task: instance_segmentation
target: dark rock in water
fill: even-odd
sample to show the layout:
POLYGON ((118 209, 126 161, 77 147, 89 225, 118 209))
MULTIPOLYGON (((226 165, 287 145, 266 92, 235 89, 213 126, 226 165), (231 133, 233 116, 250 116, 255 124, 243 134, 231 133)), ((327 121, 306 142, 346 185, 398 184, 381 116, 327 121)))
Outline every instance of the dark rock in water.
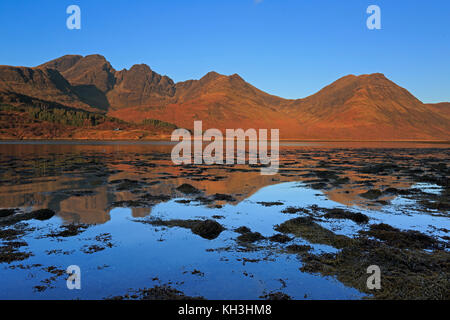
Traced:
POLYGON ((0 218, 7 217, 13 215, 17 209, 1 209, 0 212, 0 218))
POLYGON ((237 200, 232 197, 232 196, 225 194, 223 194, 217 193, 213 196, 214 200, 225 201, 229 201, 233 202, 237 200))
POLYGON ((248 228, 249 227, 243 226, 240 227, 234 230, 236 232, 242 234, 247 233, 252 231, 248 228))
POLYGON ((293 244, 288 246, 285 248, 289 251, 287 252, 297 253, 301 253, 309 251, 312 247, 308 245, 301 245, 293 244))
POLYGON ((391 187, 390 187, 384 190, 385 195, 386 194, 390 194, 397 195, 399 193, 399 189, 391 187))
POLYGON ((272 236, 269 239, 274 242, 285 243, 290 241, 294 238, 292 238, 283 234, 276 234, 272 236))
POLYGON ((372 237, 376 238, 391 246, 399 248, 416 249, 430 249, 439 248, 441 244, 435 239, 429 236, 418 231, 412 230, 403 231, 384 223, 370 225, 369 231, 360 231, 361 234, 368 235, 372 237))
POLYGON ((320 244, 324 244, 332 246, 336 248, 343 248, 351 244, 353 241, 351 238, 341 235, 336 234, 329 230, 316 223, 313 218, 309 217, 299 217, 284 222, 281 224, 275 227, 275 230, 282 233, 288 233, 306 240, 311 243, 320 244))
POLYGON ((135 296, 131 296, 127 294, 123 296, 116 296, 108 299, 113 300, 127 300, 131 299, 150 300, 172 300, 170 301, 177 300, 203 300, 203 297, 193 297, 185 295, 184 293, 169 286, 165 285, 166 286, 157 286, 150 288, 140 289, 135 296))
POLYGON ((239 240, 237 241, 251 243, 257 241, 265 239, 264 235, 263 237, 259 232, 250 232, 252 231, 241 234, 237 239, 239 240))
POLYGON ((76 224, 71 224, 67 225, 62 225, 59 232, 53 232, 48 235, 50 237, 70 237, 78 235, 83 232, 88 228, 88 225, 80 224, 74 225, 76 224))
POLYGON ((177 219, 169 220, 154 219, 147 221, 139 221, 141 222, 150 224, 156 226, 178 227, 190 229, 193 233, 198 235, 206 239, 211 240, 217 238, 220 234, 225 228, 217 222, 213 220, 185 220, 177 219))
POLYGON ((288 295, 284 293, 280 292, 273 292, 275 293, 271 293, 261 296, 260 297, 260 298, 268 300, 291 300, 292 298, 288 295))
POLYGON ((179 191, 185 194, 196 194, 200 192, 200 191, 191 185, 186 183, 183 184, 176 188, 179 191))
POLYGON ((311 188, 315 190, 319 190, 324 189, 327 187, 327 184, 322 182, 318 182, 320 183, 315 183, 311 184, 311 188))
POLYGON ((50 219, 51 218, 55 215, 55 212, 49 209, 39 209, 41 210, 37 210, 30 213, 30 216, 34 219, 41 220, 41 221, 50 219))
MULTIPOLYGON (((8 225, 14 224, 18 222, 23 221, 34 219, 39 220, 47 220, 51 218, 55 215, 55 212, 49 209, 42 209, 38 210, 26 213, 9 214, 10 212, 6 212, 5 215, 2 217, 1 224, 8 225), (8 214, 7 216, 6 213, 8 213, 8 214)), ((13 209, 12 209, 13 213, 17 210, 13 209)))
POLYGON ((140 189, 142 187, 143 183, 139 181, 127 179, 121 179, 119 180, 114 180, 109 183, 113 184, 117 184, 116 188, 118 192, 119 191, 127 191, 136 189, 140 189))
POLYGON ((335 172, 331 171, 324 170, 326 171, 316 171, 314 172, 319 178, 324 179, 336 179, 340 178, 338 176, 335 172))
POLYGON ((278 201, 272 202, 266 202, 262 201, 264 202, 257 202, 257 203, 266 207, 275 206, 283 205, 283 203, 278 201))
POLYGON ((359 195, 367 199, 373 200, 379 198, 382 194, 381 190, 373 189, 359 195))
POLYGON ((353 221, 357 223, 367 223, 370 219, 365 215, 361 213, 355 213, 341 209, 337 208, 333 208, 335 209, 327 209, 327 213, 323 216, 326 218, 339 219, 348 219, 353 221))
POLYGON ((224 229, 219 223, 213 220, 204 220, 206 221, 199 222, 193 225, 191 229, 193 233, 210 240, 217 238, 224 229))
POLYGON ((291 214, 300 213, 309 213, 309 210, 305 208, 293 207, 288 207, 282 211, 280 212, 285 213, 291 214))

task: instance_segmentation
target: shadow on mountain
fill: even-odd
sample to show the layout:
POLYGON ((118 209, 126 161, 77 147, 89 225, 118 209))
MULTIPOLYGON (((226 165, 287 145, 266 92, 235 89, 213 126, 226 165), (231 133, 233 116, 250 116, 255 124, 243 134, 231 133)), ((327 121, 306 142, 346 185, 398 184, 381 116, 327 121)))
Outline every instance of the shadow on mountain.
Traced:
POLYGON ((80 97, 81 101, 85 103, 94 108, 99 109, 103 111, 107 111, 110 106, 105 94, 94 85, 78 85, 73 87, 74 92, 80 97))

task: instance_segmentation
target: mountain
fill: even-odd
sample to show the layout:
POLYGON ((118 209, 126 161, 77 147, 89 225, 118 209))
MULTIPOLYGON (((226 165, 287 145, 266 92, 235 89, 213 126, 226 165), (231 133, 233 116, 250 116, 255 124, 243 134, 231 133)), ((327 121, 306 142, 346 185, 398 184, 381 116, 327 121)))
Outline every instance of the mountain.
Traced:
POLYGON ((107 111, 110 106, 105 94, 115 86, 115 74, 116 72, 109 62, 102 55, 89 55, 85 57, 77 55, 66 55, 57 59, 50 61, 39 66, 36 68, 52 68, 60 72, 68 81, 72 85, 73 89, 81 100, 92 107, 100 110, 107 111))
POLYGON ((146 105, 160 105, 175 95, 175 90, 176 92, 174 81, 166 76, 162 76, 151 70, 146 64, 137 64, 139 65, 134 65, 128 70, 125 69, 115 73, 115 86, 107 95, 109 101, 112 109, 127 107, 146 105))
POLYGON ((193 80, 177 83, 175 87, 175 93, 159 103, 138 105, 131 107, 117 109, 109 113, 113 116, 128 121, 133 121, 137 119, 154 118, 177 124, 179 127, 192 128, 194 120, 202 120, 204 128, 215 128, 222 129, 239 127, 248 128, 275 128, 297 126, 297 122, 275 108, 285 100, 271 95, 259 90, 247 83, 237 75, 225 76, 211 71, 199 80, 193 80))
POLYGON ((306 98, 297 100, 285 106, 283 111, 298 119, 302 127, 301 136, 316 139, 325 138, 346 139, 350 137, 355 139, 370 140, 423 139, 432 139, 438 137, 443 139, 448 138, 450 133, 449 120, 444 118, 441 113, 424 104, 405 89, 397 85, 388 79, 381 73, 357 76, 353 75, 346 76, 324 88, 317 93, 306 98))
POLYGON ((117 72, 102 55, 66 55, 33 68, 0 66, 0 102, 12 104, 56 104, 103 114, 132 123, 140 123, 145 119, 155 119, 187 128, 192 128, 194 120, 203 120, 203 129, 216 128, 223 130, 227 128, 279 128, 282 139, 371 140, 448 140, 450 133, 450 103, 424 104, 407 91, 379 73, 364 75, 348 75, 325 87, 315 94, 302 99, 289 100, 268 94, 254 87, 236 74, 227 76, 212 72, 197 80, 190 80, 176 83, 168 77, 158 74, 144 63, 117 72))
POLYGON ((0 66, 0 101, 4 103, 16 103, 46 105, 57 104, 75 108, 88 109, 92 109, 88 105, 81 101, 71 85, 57 70, 44 68, 44 69, 35 68, 4 66, 0 66))
POLYGON ((443 102, 445 103, 426 104, 427 107, 433 112, 445 118, 450 121, 450 102, 443 102))

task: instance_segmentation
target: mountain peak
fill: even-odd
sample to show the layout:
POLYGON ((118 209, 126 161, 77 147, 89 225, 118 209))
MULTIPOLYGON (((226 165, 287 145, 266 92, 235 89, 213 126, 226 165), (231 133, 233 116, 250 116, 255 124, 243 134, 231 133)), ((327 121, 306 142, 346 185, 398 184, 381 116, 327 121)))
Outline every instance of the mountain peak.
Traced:
POLYGON ((54 59, 46 63, 40 65, 35 68, 46 68, 55 69, 61 73, 69 69, 74 66, 77 62, 83 58, 83 56, 79 55, 64 55, 64 56, 54 59))

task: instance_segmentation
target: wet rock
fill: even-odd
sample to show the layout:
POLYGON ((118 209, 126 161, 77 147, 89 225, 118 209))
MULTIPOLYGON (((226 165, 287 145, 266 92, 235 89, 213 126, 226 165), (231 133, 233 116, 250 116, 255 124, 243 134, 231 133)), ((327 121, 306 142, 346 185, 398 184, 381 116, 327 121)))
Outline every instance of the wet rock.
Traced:
POLYGON ((150 300, 203 300, 203 297, 191 297, 184 294, 184 293, 169 286, 155 286, 155 287, 147 289, 148 288, 140 289, 137 294, 131 296, 127 294, 123 296, 118 296, 110 298, 112 300, 127 300, 131 299, 150 300))
POLYGON ((0 239, 9 241, 17 239, 18 237, 19 236, 23 234, 21 231, 13 229, 7 229, 1 230, 0 228, 0 239))
MULTIPOLYGON (((308 253, 302 254, 302 272, 319 273, 323 276, 333 276, 344 284, 355 288, 371 296, 367 298, 384 299, 400 299, 404 300, 417 299, 431 299, 446 300, 450 299, 448 272, 450 265, 450 254, 444 250, 437 250, 430 252, 412 248, 407 250, 403 250, 365 237, 361 237, 352 242, 352 244, 335 253, 325 253, 316 255, 308 253), (367 285, 367 267, 373 264, 380 265, 382 272, 382 285, 380 290, 368 290, 367 285)), ((394 230, 382 225, 381 229, 394 230)))
POLYGON ((117 184, 116 188, 118 192, 119 191, 132 191, 130 190, 141 188, 143 185, 143 183, 135 180, 125 179, 121 179, 119 180, 114 180, 109 183, 113 184, 117 184))
POLYGON ((382 195, 382 192, 380 190, 374 189, 372 189, 364 193, 361 193, 360 196, 365 198, 367 199, 374 200, 378 198, 382 195))
POLYGON ((335 172, 331 171, 326 171, 326 170, 324 171, 315 171, 316 176, 322 179, 328 179, 326 180, 333 179, 337 179, 339 178, 337 174, 335 172))
POLYGON ((301 245, 293 244, 286 247, 287 251, 291 253, 303 253, 308 251, 312 249, 312 247, 308 245, 301 245))
POLYGON ((152 225, 157 226, 178 227, 190 229, 193 233, 198 235, 206 239, 211 240, 217 238, 220 234, 225 228, 217 222, 213 220, 184 220, 178 219, 168 220, 155 219, 151 220, 137 220, 138 222, 151 224, 152 225))
POLYGON ((292 300, 292 298, 288 295, 284 293, 280 292, 273 292, 259 297, 266 300, 292 300))
POLYGON ((26 259, 33 255, 32 253, 28 252, 23 252, 18 250, 19 247, 28 245, 24 242, 7 242, 1 246, 0 247, 0 263, 9 263, 17 261, 21 261, 26 259))
POLYGON ((350 179, 347 177, 342 177, 344 178, 339 178, 333 181, 332 184, 335 186, 348 183, 350 182, 350 179))
POLYGON ((352 243, 352 239, 342 235, 337 235, 331 231, 323 227, 318 224, 310 217, 299 217, 287 221, 275 227, 275 230, 279 232, 284 233, 292 234, 298 237, 300 237, 312 243, 324 244, 332 246, 336 248, 342 248, 352 243))
POLYGON ((364 167, 359 170, 361 173, 372 174, 380 174, 385 172, 386 171, 397 171, 400 169, 399 166, 393 163, 385 163, 381 164, 369 165, 364 167))
POLYGON ((0 218, 2 218, 10 216, 14 214, 17 210, 18 209, 1 209, 0 212, 0 218))
POLYGON ((406 231, 402 231, 387 224, 382 223, 380 224, 376 224, 370 225, 370 229, 367 231, 360 231, 360 234, 368 235, 383 241, 387 244, 394 247, 401 248, 407 248, 428 249, 439 248, 440 244, 437 240, 429 236, 418 231, 410 230, 406 231))
POLYGON ((237 240, 240 242, 251 243, 261 240, 265 239, 264 235, 263 237, 259 232, 250 232, 252 231, 241 234, 242 235, 238 236, 237 240))
POLYGON ((335 209, 323 209, 327 211, 325 215, 324 216, 325 218, 340 219, 348 219, 353 221, 357 223, 368 223, 369 221, 369 217, 361 213, 355 213, 341 209, 337 208, 333 208, 335 209))
POLYGON ((53 232, 48 235, 50 237, 69 237, 78 235, 85 231, 88 227, 88 225, 80 224, 68 224, 70 225, 65 225, 61 226, 59 231, 57 232, 53 232))
POLYGON ((161 194, 159 195, 146 194, 140 197, 141 202, 142 201, 157 202, 155 203, 164 202, 170 200, 171 198, 170 196, 161 194))
POLYGON ((51 218, 55 215, 55 212, 49 209, 39 209, 41 210, 37 210, 30 213, 30 216, 34 219, 40 220, 42 221, 47 220, 51 218))
POLYGON ((182 199, 178 200, 175 200, 176 203, 184 204, 188 204, 193 200, 182 199))
POLYGON ((383 194, 392 195, 407 195, 411 194, 416 193, 414 190, 404 189, 399 189, 392 187, 388 187, 390 188, 386 188, 383 192, 383 194))
POLYGON ((213 220, 207 220, 196 223, 191 229, 193 233, 199 235, 204 238, 207 239, 211 240, 217 238, 224 229, 219 223, 213 220))
POLYGON ((311 184, 311 188, 315 190, 321 190, 326 188, 327 186, 327 184, 322 182, 318 182, 320 183, 315 183, 311 184))
POLYGON ((257 203, 266 207, 277 206, 283 205, 283 203, 278 201, 274 202, 257 202, 257 203))
POLYGON ((309 210, 305 208, 293 207, 288 207, 280 212, 290 214, 303 213, 309 213, 309 210))
POLYGON ((251 228, 250 230, 249 228, 245 226, 241 226, 241 227, 235 229, 234 231, 241 234, 247 233, 251 232, 251 228))
POLYGON ((206 205, 210 204, 214 202, 215 201, 211 199, 206 197, 198 196, 200 197, 196 197, 195 200, 196 201, 200 202, 202 205, 206 205))
POLYGON ((23 221, 34 219, 44 221, 42 220, 47 220, 51 218, 55 215, 55 212, 49 209, 41 209, 39 210, 38 210, 26 213, 19 213, 11 215, 5 217, 0 220, 0 224, 7 225, 9 225, 14 224, 18 222, 23 221))
POLYGON ((271 241, 281 243, 285 243, 290 241, 294 238, 292 238, 286 235, 282 234, 275 234, 269 238, 271 241))
POLYGON ((189 184, 185 183, 176 188, 179 191, 185 194, 196 194, 201 192, 196 188, 189 184))
POLYGON ((216 193, 213 197, 214 200, 219 201, 225 201, 232 202, 236 201, 236 199, 230 195, 224 194, 216 193))

